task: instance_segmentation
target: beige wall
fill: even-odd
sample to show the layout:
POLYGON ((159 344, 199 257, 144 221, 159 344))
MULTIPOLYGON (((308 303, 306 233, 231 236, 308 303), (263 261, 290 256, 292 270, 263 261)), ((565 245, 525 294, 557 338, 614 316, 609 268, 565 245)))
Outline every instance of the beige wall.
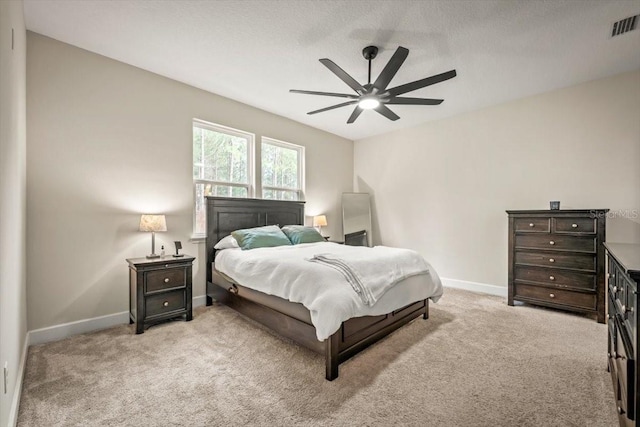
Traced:
MULTIPOLYGON (((374 236, 378 243, 414 248, 423 254, 444 278, 507 286, 507 224, 506 209, 548 209, 550 200, 561 200, 561 208, 608 208, 612 210, 607 226, 607 241, 640 243, 640 70, 614 77, 591 82, 391 133, 355 142, 354 151, 355 190, 372 192, 374 208, 374 236)), ((464 102, 464 100, 448 99, 444 102, 464 102)))
POLYGON ((306 146, 306 215, 325 213, 329 221, 328 234, 341 231, 340 198, 343 191, 352 191, 353 167, 353 143, 348 140, 74 47, 34 33, 28 33, 27 76, 28 126, 28 290, 29 330, 128 310, 128 276, 125 258, 143 256, 150 252, 150 234, 137 232, 140 212, 166 213, 168 232, 156 234, 156 252, 163 243, 171 251, 173 240, 182 240, 185 253, 195 255, 194 297, 204 295, 205 277, 204 244, 189 243, 192 227, 192 119, 197 118, 255 133, 257 139, 266 136, 306 146))
POLYGON ((17 378, 27 331, 26 294, 26 251, 25 247, 26 219, 26 97, 25 93, 26 71, 26 36, 22 1, 0 1, 0 362, 2 367, 7 363, 9 375, 6 394, 0 389, 0 426, 12 425, 16 418, 17 401, 19 394, 16 390, 17 378), (13 50, 11 38, 12 28, 14 33, 13 50))

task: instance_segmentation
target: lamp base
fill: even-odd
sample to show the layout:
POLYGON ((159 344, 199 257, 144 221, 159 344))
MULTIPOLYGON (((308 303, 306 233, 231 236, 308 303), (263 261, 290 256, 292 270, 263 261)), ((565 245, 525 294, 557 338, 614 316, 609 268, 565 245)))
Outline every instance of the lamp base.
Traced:
POLYGON ((147 259, 151 259, 160 258, 160 255, 155 254, 151 254, 146 256, 147 259))

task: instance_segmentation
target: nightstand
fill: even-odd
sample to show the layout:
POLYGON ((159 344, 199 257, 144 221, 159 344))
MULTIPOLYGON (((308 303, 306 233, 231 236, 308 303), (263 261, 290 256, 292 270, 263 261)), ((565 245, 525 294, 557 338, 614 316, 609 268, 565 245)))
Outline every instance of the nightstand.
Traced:
POLYGON ((187 255, 180 257, 167 256, 153 259, 141 258, 126 259, 129 265, 130 324, 136 323, 136 334, 143 334, 145 325, 149 325, 165 320, 184 315, 187 321, 192 320, 192 264, 195 258, 187 255))

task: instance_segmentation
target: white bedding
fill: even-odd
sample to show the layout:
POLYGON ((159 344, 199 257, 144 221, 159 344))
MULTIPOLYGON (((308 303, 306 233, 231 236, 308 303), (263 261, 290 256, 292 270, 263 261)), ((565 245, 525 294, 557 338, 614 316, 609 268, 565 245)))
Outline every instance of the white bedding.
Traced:
POLYGON ((364 251, 372 249, 326 242, 304 244, 247 250, 235 249, 226 249, 216 253, 215 268, 241 285, 294 302, 303 304, 310 312, 312 322, 315 327, 318 340, 323 341, 339 329, 342 322, 350 318, 368 315, 382 315, 419 300, 431 298, 435 303, 443 293, 440 278, 432 267, 427 263, 429 270, 427 274, 413 276, 399 282, 386 291, 372 307, 366 305, 339 271, 321 264, 311 262, 307 260, 318 254, 347 254, 353 251, 364 251))

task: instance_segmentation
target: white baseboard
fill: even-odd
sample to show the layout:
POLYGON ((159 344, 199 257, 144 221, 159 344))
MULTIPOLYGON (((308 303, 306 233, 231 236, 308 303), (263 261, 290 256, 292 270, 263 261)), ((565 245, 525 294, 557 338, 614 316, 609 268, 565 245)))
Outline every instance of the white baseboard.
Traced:
POLYGON ((202 296, 197 296, 192 299, 193 308, 206 305, 206 295, 200 295, 202 296))
POLYGON ((442 283, 444 287, 456 288, 470 291, 504 297, 507 298, 507 288, 505 287, 493 285, 474 282, 459 280, 455 279, 441 278, 442 283))
POLYGON ((28 344, 34 345, 63 339, 75 335, 94 331, 111 327, 125 323, 128 323, 129 317, 129 311, 118 313, 62 324, 30 331, 29 334, 30 339, 28 344))
MULTIPOLYGON (((129 312, 125 311, 108 315, 62 324, 30 331, 28 334, 28 344, 33 345, 60 340, 75 335, 104 329, 122 324, 128 323, 129 319, 129 312)), ((193 297, 193 308, 206 305, 206 295, 193 297)))
POLYGON ((11 404, 8 421, 8 427, 15 427, 17 424, 22 388, 28 351, 29 341, 29 332, 26 333, 20 361, 16 375, 16 381, 13 395, 13 399, 11 404))

